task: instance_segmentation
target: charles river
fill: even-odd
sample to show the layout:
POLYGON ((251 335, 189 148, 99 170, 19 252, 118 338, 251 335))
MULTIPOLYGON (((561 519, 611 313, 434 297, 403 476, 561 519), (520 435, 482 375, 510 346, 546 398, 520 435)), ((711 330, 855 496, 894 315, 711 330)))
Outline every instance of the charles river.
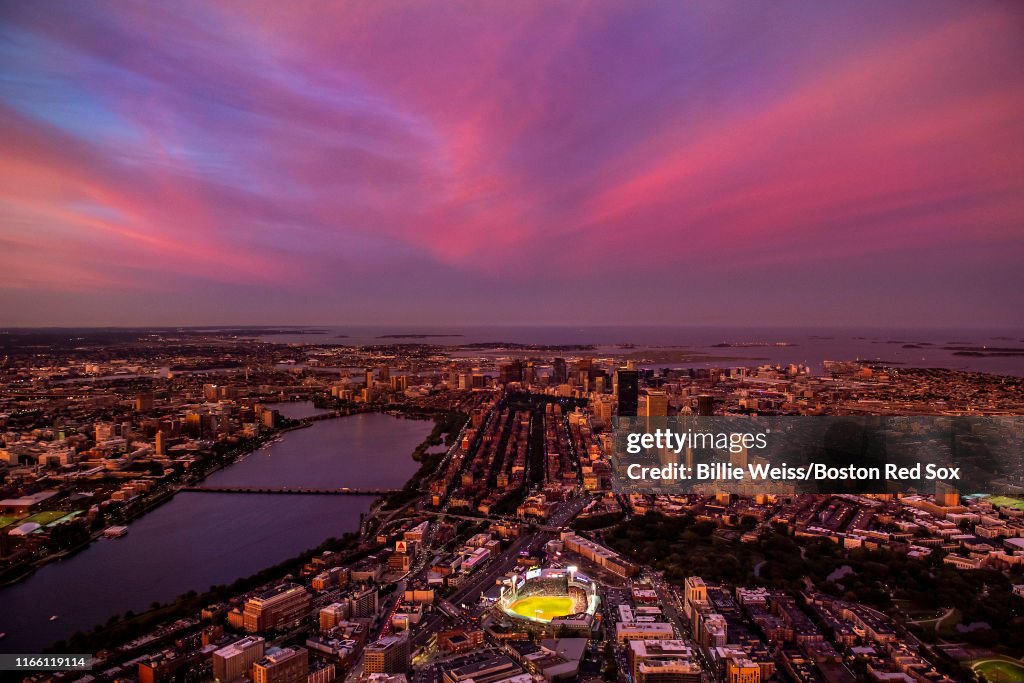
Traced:
MULTIPOLYGON (((226 584, 301 553, 328 538, 358 529, 360 515, 369 510, 374 498, 362 496, 184 493, 131 523, 127 537, 100 540, 67 559, 43 567, 23 581, 0 589, 0 631, 7 634, 0 642, 0 652, 34 653, 74 633, 107 622, 110 615, 145 611, 153 601, 166 602, 190 590, 201 592, 213 585, 226 584)), ((419 467, 410 454, 432 429, 433 422, 401 419, 382 414, 361 414, 316 422, 312 427, 296 430, 207 478, 205 484, 226 486, 401 487, 419 467)), ((282 413, 297 418, 316 412, 308 403, 283 406, 282 413)))

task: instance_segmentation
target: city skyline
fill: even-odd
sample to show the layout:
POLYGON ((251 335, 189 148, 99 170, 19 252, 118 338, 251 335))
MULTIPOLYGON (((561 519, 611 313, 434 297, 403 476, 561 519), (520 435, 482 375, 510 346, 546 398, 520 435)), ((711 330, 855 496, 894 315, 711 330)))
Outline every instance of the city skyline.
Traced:
POLYGON ((1024 246, 1023 9, 1007 3, 906 3, 765 7, 727 3, 411 5, 384 3, 289 7, 255 3, 232 5, 4 6, 0 28, 0 325, 437 324, 869 325, 881 327, 1020 326, 1024 246))
MULTIPOLYGON (((884 349, 885 360, 868 361, 841 336, 707 347, 729 356, 622 345, 474 342, 472 336, 411 345, 407 336, 297 334, 259 340, 223 327, 217 330, 23 331, 0 336, 0 653, 79 653, 60 666, 87 668, 99 679, 381 683, 373 674, 394 674, 386 683, 467 682, 484 667, 489 683, 532 683, 548 680, 652 683, 712 681, 831 683, 907 678, 943 683, 1018 680, 1024 669, 1024 461, 1020 459, 1024 394, 1018 348, 867 338, 859 349, 884 349), (815 359, 813 340, 825 341, 829 360, 815 359), (644 670, 648 655, 662 663, 644 670)), ((51 681, 77 680, 81 673, 66 672, 51 681)))

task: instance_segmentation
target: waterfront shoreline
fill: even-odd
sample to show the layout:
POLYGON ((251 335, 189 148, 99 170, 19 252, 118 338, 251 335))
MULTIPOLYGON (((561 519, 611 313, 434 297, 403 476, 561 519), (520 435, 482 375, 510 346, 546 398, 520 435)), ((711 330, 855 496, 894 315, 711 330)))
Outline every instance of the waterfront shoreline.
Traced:
MULTIPOLYGON (((307 555, 311 549, 325 549, 324 543, 336 544, 338 540, 354 534, 356 539, 363 543, 368 539, 372 540, 373 534, 379 526, 373 520, 373 514, 379 516, 393 511, 386 509, 387 497, 368 497, 363 501, 344 507, 348 512, 344 513, 349 521, 344 525, 336 530, 327 525, 323 530, 313 525, 303 539, 306 543, 300 545, 291 552, 275 558, 270 556, 265 563, 237 573, 230 572, 226 576, 224 571, 219 571, 219 577, 211 577, 209 582, 202 582, 197 586, 191 588, 186 586, 173 593, 164 593, 165 597, 159 598, 162 604, 155 609, 161 610, 169 604, 173 604, 189 594, 197 591, 201 594, 206 594, 212 591, 225 590, 226 586, 233 586, 250 580, 258 575, 264 575, 275 567, 288 564, 298 557, 307 555), (315 530, 323 531, 316 536, 315 530)), ((416 457, 418 452, 429 449, 433 433, 427 425, 436 421, 438 416, 421 414, 407 415, 400 411, 372 411, 395 419, 406 418, 413 423, 426 422, 423 428, 415 429, 413 433, 419 434, 414 442, 409 442, 407 435, 406 440, 408 445, 404 445, 399 453, 394 451, 391 457, 412 465, 421 461, 416 457)), ((83 621, 81 617, 71 627, 71 631, 78 633, 90 631, 93 624, 104 625, 103 629, 109 628, 110 621, 107 614, 99 615, 101 610, 97 610, 93 607, 84 607, 86 615, 91 612, 95 615, 95 620, 87 616, 83 621)), ((112 612, 129 607, 138 613, 132 613, 132 618, 141 617, 155 610, 151 607, 140 609, 136 599, 134 603, 123 601, 116 605, 112 605, 112 612)), ((396 482, 392 485, 397 486, 418 479, 418 475, 422 474, 422 468, 415 468, 403 467, 403 469, 412 469, 408 477, 402 477, 401 482, 396 482)), ((28 589, 19 589, 19 597, 15 599, 25 606, 25 596, 33 594, 41 587, 48 585, 48 582, 28 589), (29 594, 23 591, 29 589, 29 594)), ((111 556, 111 548, 99 557, 105 558, 100 563, 114 561, 111 557, 120 557, 124 553, 116 553, 111 556)), ((396 429, 395 424, 375 422, 378 418, 374 417, 376 428, 387 430, 396 429)), ((292 447, 291 454, 305 453, 300 441, 292 447)), ((336 433, 332 431, 325 434, 328 439, 325 443, 330 443, 329 450, 333 449, 335 441, 330 435, 336 433)), ((231 463, 241 462, 258 451, 258 446, 239 460, 231 463)), ((60 571, 52 577, 65 577, 66 571, 60 571)), ((67 641, 71 634, 66 631, 62 639, 67 641)), ((53 607, 45 607, 44 611, 47 615, 53 607)), ((30 572, 22 579, 29 579, 34 572, 30 572)), ((172 500, 173 496, 168 495, 163 502, 172 500)), ((95 561, 85 563, 88 566, 95 565, 95 561)), ((345 470, 339 470, 339 474, 344 477, 345 470)), ((60 637, 54 633, 54 638, 59 642, 60 637)), ((36 646, 40 648, 44 646, 44 641, 36 646)), ((151 532, 156 527, 146 526, 151 532)), ((9 632, 11 624, 7 626, 4 630, 9 632)), ((409 435, 409 429, 401 431, 409 435)), ((61 557, 66 560, 71 554, 61 557)), ((96 571, 95 566, 87 571, 96 571)), ((252 473, 260 470, 248 470, 252 473)), ((128 541, 133 538, 129 534, 128 541)), ((220 469, 226 468, 226 463, 220 469)), ((212 469, 208 474, 214 474, 212 469)), ((35 629, 30 627, 30 633, 35 629)), ((278 461, 278 457, 271 460, 278 461)), ((137 517, 135 522, 141 521, 137 517)), ((118 623, 124 621, 122 617, 118 623)), ((336 419, 329 422, 338 422, 336 419)), ((396 471, 391 467, 392 472, 396 471)), ((61 613, 55 610, 54 613, 61 613)))
MULTIPOLYGON (((155 496, 140 509, 131 513, 128 517, 120 521, 122 525, 129 525, 143 518, 163 505, 171 501, 186 488, 200 483, 216 473, 239 463, 268 444, 290 432, 311 427, 316 422, 329 419, 333 420, 374 411, 361 410, 344 413, 337 411, 296 419, 298 424, 283 427, 260 437, 247 449, 226 462, 215 462, 196 479, 179 483, 171 489, 160 493, 155 496)), ((29 563, 23 572, 12 578, 0 580, 0 588, 16 585, 30 577, 38 570, 52 563, 61 561, 88 549, 94 543, 103 539, 104 528, 91 532, 89 539, 76 546, 62 550, 29 563)))

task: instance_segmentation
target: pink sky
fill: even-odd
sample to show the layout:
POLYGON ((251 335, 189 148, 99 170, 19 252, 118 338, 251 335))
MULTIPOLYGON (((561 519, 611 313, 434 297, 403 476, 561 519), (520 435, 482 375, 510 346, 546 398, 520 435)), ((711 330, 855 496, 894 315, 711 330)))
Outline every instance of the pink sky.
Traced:
POLYGON ((162 4, 125 2, 115 5, 11 3, 0 15, 0 324, 427 323, 1024 325, 1024 7, 1011 2, 889 2, 796 4, 635 2, 278 3, 162 4))

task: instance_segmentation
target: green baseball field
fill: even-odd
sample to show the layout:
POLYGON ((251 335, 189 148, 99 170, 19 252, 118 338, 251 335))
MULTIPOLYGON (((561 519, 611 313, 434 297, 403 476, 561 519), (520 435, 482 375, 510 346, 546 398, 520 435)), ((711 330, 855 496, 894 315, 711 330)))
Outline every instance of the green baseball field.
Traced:
POLYGON ((566 596, 546 596, 538 595, 519 599, 509 606, 511 610, 520 615, 529 618, 547 622, 554 618, 563 616, 573 613, 573 600, 566 596))

